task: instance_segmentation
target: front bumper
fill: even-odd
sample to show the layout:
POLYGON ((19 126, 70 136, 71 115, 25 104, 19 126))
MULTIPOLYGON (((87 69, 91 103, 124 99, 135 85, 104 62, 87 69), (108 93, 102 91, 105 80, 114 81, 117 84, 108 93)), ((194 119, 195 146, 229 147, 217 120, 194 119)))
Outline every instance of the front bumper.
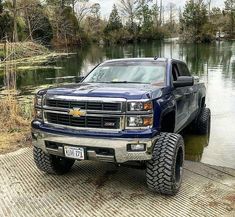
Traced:
POLYGON ((144 161, 152 159, 152 148, 155 141, 158 137, 150 138, 145 138, 141 139, 133 138, 114 138, 84 137, 72 136, 64 134, 60 134, 50 133, 37 129, 32 129, 33 141, 33 145, 41 149, 45 152, 51 154, 64 157, 64 145, 68 145, 80 147, 84 147, 86 151, 86 159, 91 160, 98 160, 102 161, 109 162, 123 163, 129 161, 144 161), (146 144, 146 151, 141 151, 135 152, 127 150, 127 144, 146 144), (97 148, 107 150, 113 150, 113 152, 105 153, 97 153, 97 148), (52 146, 47 146, 48 143, 59 144, 52 146))

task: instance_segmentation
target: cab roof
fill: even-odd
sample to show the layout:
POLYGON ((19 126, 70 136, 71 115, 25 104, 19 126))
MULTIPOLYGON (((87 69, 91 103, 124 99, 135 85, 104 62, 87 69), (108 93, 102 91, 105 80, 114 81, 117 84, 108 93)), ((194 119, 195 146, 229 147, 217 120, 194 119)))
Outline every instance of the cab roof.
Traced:
POLYGON ((158 57, 153 57, 151 58, 125 58, 117 59, 107 60, 103 62, 106 63, 117 62, 121 62, 132 61, 130 62, 137 61, 135 62, 140 61, 155 61, 162 62, 166 62, 170 59, 166 58, 158 57))
POLYGON ((184 62, 181 60, 173 59, 173 58, 157 57, 153 57, 149 58, 150 57, 146 58, 129 58, 113 59, 104 61, 103 64, 107 63, 124 62, 139 62, 143 61, 145 62, 147 61, 154 62, 154 61, 162 63, 164 62, 166 63, 170 63, 174 61, 175 62, 184 62))

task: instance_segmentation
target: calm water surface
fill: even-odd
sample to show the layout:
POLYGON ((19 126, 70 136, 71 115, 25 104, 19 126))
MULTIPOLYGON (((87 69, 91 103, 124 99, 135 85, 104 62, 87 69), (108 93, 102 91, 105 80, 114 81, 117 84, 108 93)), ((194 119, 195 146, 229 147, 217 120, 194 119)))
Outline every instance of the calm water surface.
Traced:
MULTIPOLYGON (((76 55, 61 59, 50 63, 55 69, 49 69, 44 67, 34 70, 19 70, 17 73, 17 88, 21 90, 23 94, 29 94, 31 90, 42 85, 67 82, 73 82, 73 79, 66 76, 73 76, 84 75, 97 64, 107 59, 129 57, 151 57, 155 56, 164 57, 170 57, 183 60, 187 63, 193 75, 197 75, 205 82, 207 89, 207 106, 211 108, 212 116, 212 125, 210 142, 207 144, 206 140, 203 136, 189 135, 184 135, 186 146, 186 155, 187 159, 204 162, 210 164, 235 168, 235 42, 218 42, 208 45, 180 44, 170 41, 166 42, 145 43, 134 45, 106 47, 93 46, 79 50, 76 55)), ((0 71, 0 86, 3 85, 3 72, 0 71)))

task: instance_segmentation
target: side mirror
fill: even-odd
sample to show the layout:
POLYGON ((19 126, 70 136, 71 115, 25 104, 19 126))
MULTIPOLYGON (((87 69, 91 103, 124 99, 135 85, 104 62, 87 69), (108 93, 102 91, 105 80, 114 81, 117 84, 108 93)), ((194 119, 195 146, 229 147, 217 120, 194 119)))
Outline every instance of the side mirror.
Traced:
POLYGON ((173 86, 177 88, 177 87, 181 87, 192 86, 194 85, 194 77, 190 76, 179 76, 177 80, 178 81, 173 81, 173 86))
POLYGON ((80 83, 84 78, 84 76, 77 76, 79 77, 75 77, 75 81, 76 83, 80 83))

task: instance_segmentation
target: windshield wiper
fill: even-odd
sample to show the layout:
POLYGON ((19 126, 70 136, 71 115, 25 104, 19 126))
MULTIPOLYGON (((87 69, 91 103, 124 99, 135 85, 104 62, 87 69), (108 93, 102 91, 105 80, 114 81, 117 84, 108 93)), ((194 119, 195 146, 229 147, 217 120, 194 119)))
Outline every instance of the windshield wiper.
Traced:
POLYGON ((134 83, 139 84, 144 82, 139 82, 125 81, 111 81, 106 83, 134 83))

